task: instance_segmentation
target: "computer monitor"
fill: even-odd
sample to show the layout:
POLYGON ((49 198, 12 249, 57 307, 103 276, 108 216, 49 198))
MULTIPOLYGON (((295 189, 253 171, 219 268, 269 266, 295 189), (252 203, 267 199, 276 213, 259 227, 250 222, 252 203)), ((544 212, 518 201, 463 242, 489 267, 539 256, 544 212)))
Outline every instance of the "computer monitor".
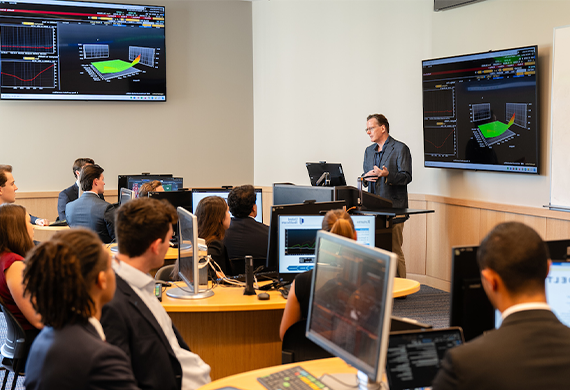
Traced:
MULTIPOLYGON (((570 296, 568 292, 570 284, 570 262, 564 261, 553 261, 550 268, 548 276, 545 281, 545 286, 547 302, 553 312, 562 323, 570 328, 570 296)), ((495 314, 495 327, 499 328, 502 322, 502 317, 500 312, 496 309, 495 314)))
MULTIPOLYGON (((324 215, 328 210, 337 209, 342 209, 345 205, 345 201, 338 201, 336 202, 317 202, 296 204, 284 205, 275 205, 271 207, 270 225, 268 241, 268 247, 266 267, 267 271, 278 271, 279 243, 278 235, 279 225, 279 215, 324 215)), ((294 280, 294 275, 293 275, 290 281, 294 280)))
MULTIPOLYGON (((206 197, 211 196, 218 196, 223 198, 226 202, 231 189, 227 188, 193 188, 192 192, 193 212, 196 213, 196 208, 200 200, 206 197)), ((263 224, 263 205, 262 188, 255 188, 254 190, 256 195, 257 215, 255 218, 255 220, 263 224)))
POLYGON ((465 340, 468 341, 494 328, 494 309, 489 300, 482 286, 479 267, 477 261, 477 254, 478 246, 452 247, 452 271, 451 286, 450 309, 450 326, 458 326, 463 329, 465 340))
MULTIPOLYGON (((322 222, 325 215, 279 215, 279 221, 278 238, 279 246, 279 276, 281 280, 292 281, 297 274, 314 268, 315 261, 315 247, 317 232, 322 229, 322 222)), ((375 247, 375 216, 371 215, 356 215, 351 217, 357 232, 357 242, 367 246, 375 247)))
POLYGON ((346 182, 341 163, 331 163, 321 162, 315 163, 307 162, 306 165, 311 183, 312 186, 324 186, 328 187, 337 186, 345 186, 346 182))
POLYGON ((187 287, 178 287, 167 291, 167 296, 174 298, 191 299, 200 299, 212 296, 215 293, 210 289, 201 290, 199 280, 199 268, 201 264, 199 263, 198 240, 198 224, 196 216, 191 213, 182 207, 177 208, 179 230, 178 235, 180 239, 178 247, 178 255, 179 277, 186 283, 187 287))
POLYGON ((147 196, 160 200, 165 199, 176 208, 181 207, 190 212, 193 210, 192 205, 192 195, 191 191, 187 190, 180 190, 176 191, 164 192, 150 191, 147 196))
POLYGON ((126 188, 121 188, 120 193, 120 197, 119 202, 121 205, 135 198, 134 192, 133 191, 126 188))
POLYGON ((289 184, 274 184, 273 189, 273 205, 299 204, 310 200, 318 202, 329 202, 335 200, 334 193, 334 188, 327 187, 300 186, 289 184))
POLYGON ((380 383, 385 366, 389 339, 392 307, 392 291, 398 258, 395 254, 376 248, 365 246, 353 240, 320 230, 317 234, 316 249, 316 263, 313 273, 307 325, 307 337, 322 348, 342 359, 359 370, 359 379, 364 374, 369 382, 380 383))
POLYGON ((176 191, 183 188, 183 178, 179 177, 175 177, 171 174, 138 174, 134 175, 118 175, 118 189, 127 188, 134 191, 136 196, 138 196, 138 192, 143 183, 156 180, 160 181, 165 191, 176 191))

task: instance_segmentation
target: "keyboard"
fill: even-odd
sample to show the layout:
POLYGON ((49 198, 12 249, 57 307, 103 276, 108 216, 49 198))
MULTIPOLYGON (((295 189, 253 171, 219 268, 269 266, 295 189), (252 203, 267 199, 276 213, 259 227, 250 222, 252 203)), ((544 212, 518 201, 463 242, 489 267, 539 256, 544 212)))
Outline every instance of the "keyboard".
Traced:
MULTIPOLYGON (((274 279, 278 277, 278 273, 275 271, 261 271, 263 272, 259 272, 255 273, 255 275, 259 281, 274 279)), ((240 274, 238 275, 232 276, 228 276, 228 278, 234 280, 242 282, 245 282, 246 276, 245 274, 240 274)))
POLYGON ((292 368, 287 369, 265 376, 257 378, 262 385, 269 390, 331 390, 316 378, 301 367, 297 366, 292 368))

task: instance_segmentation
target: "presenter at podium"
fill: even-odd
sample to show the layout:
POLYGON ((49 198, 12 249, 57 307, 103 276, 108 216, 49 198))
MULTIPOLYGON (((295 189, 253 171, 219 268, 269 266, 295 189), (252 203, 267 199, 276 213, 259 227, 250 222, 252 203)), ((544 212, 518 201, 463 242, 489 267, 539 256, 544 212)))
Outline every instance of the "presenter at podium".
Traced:
MULTIPOLYGON (((393 208, 408 208, 408 201, 407 184, 412 181, 412 158, 408 147, 403 143, 392 138, 389 134, 389 124, 387 118, 381 114, 372 114, 367 117, 367 123, 366 132, 373 144, 366 148, 364 156, 363 168, 365 181, 363 185, 368 186, 370 192, 392 201, 393 208)), ((392 235, 392 251, 399 256, 397 275, 402 278, 406 278, 406 268, 404 254, 402 250, 404 222, 394 224, 392 235)))

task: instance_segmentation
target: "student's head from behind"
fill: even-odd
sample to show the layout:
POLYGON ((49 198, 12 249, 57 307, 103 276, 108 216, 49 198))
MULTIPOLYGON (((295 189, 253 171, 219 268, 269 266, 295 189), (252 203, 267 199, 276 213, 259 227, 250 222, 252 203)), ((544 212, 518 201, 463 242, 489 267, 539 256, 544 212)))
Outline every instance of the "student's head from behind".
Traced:
POLYGON ((73 169, 73 173, 76 180, 80 179, 79 178, 80 173, 82 169, 85 165, 94 165, 95 163, 93 159, 89 158, 79 158, 74 161, 72 169, 73 169))
POLYGON ((115 290, 115 274, 111 267, 111 256, 104 248, 97 234, 87 229, 70 229, 58 233, 49 240, 41 244, 30 252, 27 258, 24 273, 25 290, 29 295, 35 309, 42 317, 43 323, 56 329, 60 329, 67 324, 87 322, 91 316, 99 317, 102 306, 113 298, 115 290))
POLYGON ((161 182, 157 180, 152 181, 143 183, 139 189, 138 196, 139 197, 148 197, 148 193, 153 191, 160 192, 164 192, 164 189, 161 182))
POLYGON ((121 206, 117 211, 115 217, 115 234, 117 239, 119 252, 121 255, 125 255, 131 258, 142 256, 151 247, 156 246, 163 250, 165 244, 167 251, 172 232, 172 224, 176 223, 178 219, 176 211, 172 205, 166 201, 161 201, 149 197, 145 198, 138 198, 128 202, 121 206))
POLYGON ((92 165, 86 165, 82 168, 80 176, 80 185, 82 191, 92 191, 101 194, 104 192, 104 174, 103 176, 104 169, 98 165, 94 164, 92 165))
POLYGON ((14 178, 12 174, 12 165, 0 165, 0 204, 7 203, 14 203, 16 198, 15 192, 19 189, 15 184, 14 178))
POLYGON ((518 222, 506 222, 498 225, 483 239, 477 253, 477 258, 482 277, 483 285, 492 303, 497 307, 491 296, 500 290, 498 284, 503 284, 507 294, 514 297, 521 296, 542 295, 545 291, 545 280, 548 274, 549 266, 549 253, 546 245, 536 231, 530 227, 518 222), (497 276, 501 279, 497 282, 497 276))
POLYGON ((198 222, 198 235, 205 240, 207 244, 215 240, 222 240, 225 234, 225 230, 229 227, 231 220, 227 203, 223 198, 216 196, 210 196, 200 200, 196 208, 196 215, 198 222))
POLYGON ((33 227, 30 221, 30 217, 23 206, 15 204, 8 203, 0 205, 0 253, 5 252, 12 252, 24 257, 29 250, 33 248, 33 227))
POLYGON ((231 190, 228 196, 228 202, 229 210, 234 217, 241 218, 245 218, 249 216, 255 217, 257 214, 256 196, 254 188, 252 185, 244 185, 242 186, 236 187, 231 190))
POLYGON ((353 221, 349 214, 345 210, 339 209, 334 210, 330 210, 326 213, 322 223, 322 229, 351 239, 356 239, 356 233, 353 221))

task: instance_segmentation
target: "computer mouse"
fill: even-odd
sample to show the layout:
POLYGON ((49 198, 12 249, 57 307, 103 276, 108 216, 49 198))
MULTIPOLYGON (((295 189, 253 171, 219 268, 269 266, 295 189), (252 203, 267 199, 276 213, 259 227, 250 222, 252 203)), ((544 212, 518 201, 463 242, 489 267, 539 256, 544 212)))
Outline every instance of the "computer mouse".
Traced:
POLYGON ((270 299, 270 295, 268 293, 262 292, 264 293, 259 293, 257 296, 259 301, 260 300, 268 300, 270 299))

